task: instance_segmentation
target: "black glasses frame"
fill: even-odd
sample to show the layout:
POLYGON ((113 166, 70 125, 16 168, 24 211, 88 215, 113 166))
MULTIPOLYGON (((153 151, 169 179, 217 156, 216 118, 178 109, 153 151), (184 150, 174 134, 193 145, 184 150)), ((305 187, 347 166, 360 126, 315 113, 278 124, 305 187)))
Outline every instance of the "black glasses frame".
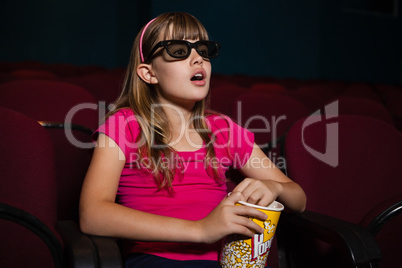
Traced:
POLYGON ((221 44, 217 42, 208 40, 200 40, 193 43, 189 42, 185 40, 164 40, 166 41, 161 41, 156 44, 150 52, 144 62, 145 62, 151 58, 158 48, 163 47, 167 50, 166 51, 171 57, 181 59, 185 59, 189 57, 191 53, 192 48, 194 48, 198 54, 204 58, 208 58, 208 59, 217 57, 219 54, 219 50, 221 46, 221 44), (181 55, 173 54, 169 49, 169 45, 171 45, 172 44, 182 44, 186 45, 188 49, 186 54, 185 55, 181 55), (213 48, 213 51, 216 51, 216 53, 210 55, 206 55, 199 49, 199 45, 205 45, 210 48, 213 48))

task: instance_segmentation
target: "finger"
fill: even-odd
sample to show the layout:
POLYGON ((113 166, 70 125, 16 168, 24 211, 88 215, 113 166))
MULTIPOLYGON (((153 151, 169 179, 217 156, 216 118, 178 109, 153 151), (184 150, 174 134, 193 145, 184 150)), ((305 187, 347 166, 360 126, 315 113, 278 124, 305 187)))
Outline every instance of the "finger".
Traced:
POLYGON ((235 188, 234 188, 232 192, 242 192, 247 188, 250 183, 250 179, 248 178, 243 179, 235 188))
MULTIPOLYGON (((256 233, 263 233, 264 231, 264 229, 256 223, 250 219, 246 217, 242 216, 237 218, 237 224, 243 227, 245 227, 249 230, 251 230, 253 234, 256 233)), ((245 232, 249 233, 248 231, 245 232)))
POLYGON ((242 183, 238 185, 239 187, 234 189, 233 191, 240 191, 248 202, 250 203, 257 204, 257 203, 263 195, 263 191, 261 182, 253 179, 247 178, 248 179, 242 182, 242 183))
POLYGON ((265 195, 258 201, 257 205, 266 207, 267 206, 268 206, 274 201, 274 197, 271 195, 265 195))
POLYGON ((254 204, 258 204, 260 200, 264 197, 264 194, 261 190, 257 189, 256 188, 253 192, 251 189, 246 193, 243 193, 246 199, 247 197, 247 202, 254 204))
POLYGON ((252 238, 255 234, 257 232, 255 232, 251 229, 241 225, 236 225, 233 229, 231 233, 237 234, 246 237, 252 238))
POLYGON ((242 193, 238 191, 232 191, 230 194, 229 193, 225 199, 225 201, 231 204, 235 204, 239 201, 246 201, 246 199, 242 193))
POLYGON ((263 221, 267 219, 267 215, 263 212, 255 208, 241 205, 243 206, 236 206, 234 209, 234 213, 241 216, 251 218, 255 218, 263 221))

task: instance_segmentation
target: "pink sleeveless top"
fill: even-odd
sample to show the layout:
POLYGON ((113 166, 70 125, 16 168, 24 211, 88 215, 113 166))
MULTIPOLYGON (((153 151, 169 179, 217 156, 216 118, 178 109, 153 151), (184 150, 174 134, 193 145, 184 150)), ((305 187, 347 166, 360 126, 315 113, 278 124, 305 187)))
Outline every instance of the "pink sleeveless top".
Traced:
MULTIPOLYGON (((137 138, 140 133, 140 127, 131 109, 122 109, 110 117, 95 132, 95 140, 98 133, 104 133, 116 142, 125 155, 126 162, 122 172, 117 193, 116 202, 134 209, 150 213, 189 220, 199 220, 208 215, 220 202, 226 196, 226 185, 224 173, 229 167, 240 168, 246 163, 250 156, 253 148, 254 136, 251 132, 239 126, 227 117, 219 115, 210 115, 205 119, 212 133, 215 137, 214 146, 217 162, 221 168, 221 181, 215 180, 206 167, 204 161, 207 152, 204 147, 195 151, 178 151, 177 155, 181 160, 181 169, 182 174, 175 177, 172 185, 173 194, 166 190, 158 188, 153 176, 150 172, 146 161, 139 160, 137 147, 140 143, 137 138)), ((156 242, 146 242, 123 240, 123 254, 136 253, 145 253, 178 260, 218 260, 218 254, 220 247, 220 243, 211 244, 191 243, 156 242)))

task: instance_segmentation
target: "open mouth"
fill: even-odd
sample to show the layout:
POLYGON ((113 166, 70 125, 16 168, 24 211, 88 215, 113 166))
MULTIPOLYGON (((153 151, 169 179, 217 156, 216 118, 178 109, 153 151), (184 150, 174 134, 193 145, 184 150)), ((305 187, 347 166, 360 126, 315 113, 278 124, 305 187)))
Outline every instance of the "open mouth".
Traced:
POLYGON ((199 73, 195 74, 191 79, 191 81, 200 81, 204 79, 204 78, 203 74, 199 73))

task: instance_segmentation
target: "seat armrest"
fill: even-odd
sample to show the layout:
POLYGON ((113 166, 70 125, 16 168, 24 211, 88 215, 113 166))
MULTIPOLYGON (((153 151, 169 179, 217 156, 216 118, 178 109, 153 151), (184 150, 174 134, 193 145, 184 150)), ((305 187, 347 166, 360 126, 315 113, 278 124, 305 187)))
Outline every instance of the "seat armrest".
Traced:
POLYGON ((105 268, 122 268, 123 264, 121 252, 116 240, 112 238, 108 237, 94 236, 89 236, 93 243, 96 249, 98 261, 100 263, 100 267, 105 268))
POLYGON ((70 267, 91 267, 114 268, 119 268, 123 267, 121 253, 119 248, 115 239, 106 237, 87 235, 81 232, 76 222, 72 221, 59 221, 56 226, 56 228, 62 238, 64 245, 66 258, 70 267))
POLYGON ((90 238, 86 235, 81 232, 79 228, 77 223, 73 221, 59 221, 56 225, 56 229, 62 239, 64 245, 64 249, 65 259, 67 263, 68 267, 98 267, 96 250, 94 245, 90 238))
MULTIPOLYGON (((44 242, 52 257, 56 268, 60 267, 64 267, 64 259, 62 246, 55 233, 45 224, 35 216, 29 212, 10 205, 4 203, 0 203, 0 219, 4 219, 8 221, 11 221, 29 230, 44 242)), ((8 230, 2 230, 3 232, 8 230)))
POLYGON ((402 195, 398 195, 385 201, 381 204, 374 208, 372 212, 368 214, 367 218, 368 217, 372 216, 370 214, 376 213, 377 214, 374 218, 367 226, 367 228, 372 235, 376 236, 383 226, 387 224, 390 220, 399 215, 402 214, 402 195), (380 214, 377 210, 381 210, 380 214))
POLYGON ((357 266, 365 264, 374 264, 378 263, 382 256, 379 246, 372 235, 363 227, 343 220, 310 211, 306 211, 300 214, 284 214, 281 218, 281 224, 283 228, 280 234, 285 234, 287 229, 292 231, 290 232, 302 232, 311 237, 325 242, 337 248, 345 257, 349 261, 357 266))

